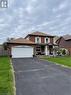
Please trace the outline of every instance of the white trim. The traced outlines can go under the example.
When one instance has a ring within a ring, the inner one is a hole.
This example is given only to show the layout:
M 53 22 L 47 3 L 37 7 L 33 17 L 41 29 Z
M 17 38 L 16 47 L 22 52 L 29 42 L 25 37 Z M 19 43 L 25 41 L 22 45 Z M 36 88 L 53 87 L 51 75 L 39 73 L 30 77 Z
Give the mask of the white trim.
M 48 43 L 50 43 L 50 38 L 48 38 Z
M 56 44 L 56 40 L 57 39 L 53 38 L 53 43 Z
M 45 55 L 49 55 L 49 51 L 47 46 L 45 46 Z
M 45 43 L 50 43 L 50 38 L 48 37 L 45 38 Z M 46 39 L 48 39 L 48 42 L 46 42 Z
M 35 38 L 35 43 L 42 43 L 41 42 L 41 37 L 36 37 Z M 39 42 L 36 40 L 39 38 Z

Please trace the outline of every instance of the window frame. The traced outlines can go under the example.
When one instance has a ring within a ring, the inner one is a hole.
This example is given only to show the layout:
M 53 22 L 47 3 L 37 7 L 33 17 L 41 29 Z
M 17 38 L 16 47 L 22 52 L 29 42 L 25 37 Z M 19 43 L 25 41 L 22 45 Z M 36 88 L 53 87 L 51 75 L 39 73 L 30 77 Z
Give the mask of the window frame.
M 48 43 L 46 40 L 47 38 L 49 42 L 49 38 L 47 36 L 45 39 L 45 44 L 46 43 Z
M 7 8 L 8 6 L 8 1 L 6 0 L 1 0 L 0 3 L 1 3 L 0 6 L 2 8 Z
M 41 43 L 41 37 L 39 37 L 35 37 L 35 43 Z M 39 38 L 39 42 L 38 39 L 38 38 Z

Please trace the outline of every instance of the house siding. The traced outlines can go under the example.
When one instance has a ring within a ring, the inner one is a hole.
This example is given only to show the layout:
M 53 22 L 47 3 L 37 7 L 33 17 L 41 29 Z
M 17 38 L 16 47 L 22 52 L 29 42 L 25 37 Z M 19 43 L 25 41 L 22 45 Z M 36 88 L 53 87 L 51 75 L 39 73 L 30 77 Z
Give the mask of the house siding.
M 35 37 L 34 36 L 30 36 L 29 39 L 30 41 L 35 42 Z
M 62 37 L 59 42 L 59 44 L 58 44 L 60 48 L 65 48 L 69 51 L 69 55 L 71 55 L 71 40 L 66 41 L 66 39 L 65 41 L 63 37 Z
M 71 48 L 67 48 L 69 52 L 69 55 L 71 55 Z
M 45 43 L 45 40 L 44 42 L 45 38 L 43 37 L 41 37 L 41 43 Z
M 50 43 L 54 44 L 53 43 L 53 38 L 50 38 Z
M 62 47 L 65 48 L 63 47 L 67 48 L 71 48 L 71 40 L 65 41 L 64 38 L 61 38 L 60 40 L 59 47 Z
M 35 42 L 35 37 L 39 37 L 37 36 L 29 36 L 29 40 Z M 41 39 L 41 43 L 45 43 L 45 38 L 47 37 L 40 37 Z M 49 43 L 52 43 L 53 45 L 53 38 L 52 37 L 48 37 L 49 39 Z

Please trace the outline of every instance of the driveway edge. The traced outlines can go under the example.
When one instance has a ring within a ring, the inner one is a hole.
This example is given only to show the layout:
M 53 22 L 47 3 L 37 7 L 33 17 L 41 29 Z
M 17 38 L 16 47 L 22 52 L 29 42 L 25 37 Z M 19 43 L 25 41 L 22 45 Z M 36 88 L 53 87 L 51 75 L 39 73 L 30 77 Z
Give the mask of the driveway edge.
M 13 77 L 13 94 L 16 95 L 16 88 L 15 77 L 14 70 L 11 59 L 10 58 L 11 68 L 11 69 Z
M 55 65 L 56 65 L 66 68 L 71 69 L 71 67 L 59 64 L 60 63 L 53 62 Z M 53 63 L 51 62 L 53 61 L 49 61 L 44 59 L 39 59 L 42 60 L 47 61 L 51 63 Z

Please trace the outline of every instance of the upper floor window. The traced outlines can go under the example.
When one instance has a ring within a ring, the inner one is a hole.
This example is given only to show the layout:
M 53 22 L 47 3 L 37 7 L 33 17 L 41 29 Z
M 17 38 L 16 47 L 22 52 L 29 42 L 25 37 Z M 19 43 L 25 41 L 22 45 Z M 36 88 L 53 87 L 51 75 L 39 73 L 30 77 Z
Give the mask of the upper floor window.
M 7 8 L 8 2 L 7 0 L 1 0 L 0 3 L 0 7 L 3 8 Z
M 45 43 L 48 43 L 48 39 L 49 40 L 47 36 L 45 39 Z
M 39 37 L 35 37 L 35 43 L 41 43 L 41 38 Z

